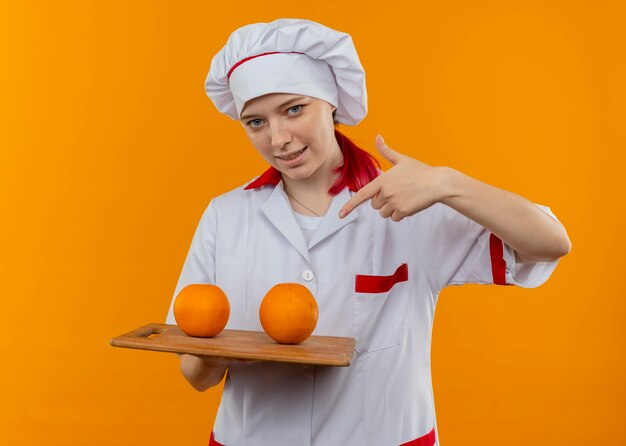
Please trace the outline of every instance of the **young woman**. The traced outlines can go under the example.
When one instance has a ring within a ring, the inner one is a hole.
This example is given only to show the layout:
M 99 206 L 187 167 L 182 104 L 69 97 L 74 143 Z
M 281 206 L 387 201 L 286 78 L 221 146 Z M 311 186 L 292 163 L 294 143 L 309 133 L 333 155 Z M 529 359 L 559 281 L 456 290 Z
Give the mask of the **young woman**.
M 249 362 L 181 355 L 181 373 L 200 392 L 219 383 L 228 370 L 223 395 L 210 445 L 284 445 L 401 445 L 430 446 L 438 444 L 430 370 L 430 339 L 438 293 L 446 286 L 474 283 L 537 287 L 546 281 L 571 244 L 565 230 L 547 207 L 535 205 L 522 197 L 475 180 L 450 167 L 432 167 L 389 148 L 378 135 L 375 146 L 394 167 L 381 173 L 373 159 L 334 128 L 335 121 L 354 126 L 366 116 L 367 106 L 364 73 L 349 35 L 307 20 L 283 19 L 237 29 L 213 60 L 205 86 L 207 93 L 220 111 L 240 121 L 253 146 L 269 164 L 269 169 L 248 184 L 212 199 L 199 223 L 173 297 L 190 283 L 215 283 L 230 297 L 231 313 L 227 328 L 261 331 L 257 309 L 266 292 L 277 283 L 296 282 L 308 286 L 319 304 L 319 319 L 315 335 L 347 336 L 356 338 L 356 350 L 350 367 L 312 367 L 270 362 Z M 166 323 L 176 323 L 171 306 Z

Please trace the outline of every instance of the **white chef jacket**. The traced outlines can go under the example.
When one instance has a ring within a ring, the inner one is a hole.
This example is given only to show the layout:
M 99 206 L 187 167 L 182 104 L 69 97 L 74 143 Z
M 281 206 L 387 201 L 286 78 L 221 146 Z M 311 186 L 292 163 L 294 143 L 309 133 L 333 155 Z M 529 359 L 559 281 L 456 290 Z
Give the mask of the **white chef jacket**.
M 559 261 L 516 264 L 514 251 L 483 227 L 441 202 L 399 222 L 383 217 L 366 202 L 341 220 L 338 212 L 354 193 L 346 187 L 337 195 L 308 244 L 297 223 L 279 177 L 270 169 L 250 183 L 213 199 L 204 212 L 197 227 L 165 323 L 174 324 L 173 301 L 180 290 L 191 283 L 214 283 L 226 292 L 232 309 L 226 328 L 262 331 L 258 315 L 261 301 L 269 289 L 278 283 L 295 282 L 306 286 L 316 298 L 320 316 L 313 335 L 354 337 L 357 343 L 350 367 L 311 366 L 266 362 L 236 365 L 229 369 L 210 444 L 233 446 L 299 445 L 314 446 L 428 446 L 439 445 L 430 369 L 430 346 L 435 307 L 439 293 L 445 286 L 472 283 L 537 287 L 547 280 Z M 548 207 L 538 205 L 543 211 L 556 218 Z

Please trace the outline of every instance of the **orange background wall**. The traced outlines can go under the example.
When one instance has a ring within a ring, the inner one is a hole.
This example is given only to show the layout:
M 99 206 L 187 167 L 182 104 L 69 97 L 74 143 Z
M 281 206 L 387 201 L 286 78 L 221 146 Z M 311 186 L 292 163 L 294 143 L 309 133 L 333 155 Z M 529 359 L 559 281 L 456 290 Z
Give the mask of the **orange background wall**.
M 212 58 L 237 26 L 282 17 L 306 17 L 352 34 L 367 74 L 370 113 L 361 126 L 341 129 L 373 153 L 375 133 L 381 132 L 390 146 L 432 165 L 447 165 L 551 208 L 568 229 L 574 247 L 545 285 L 536 289 L 472 285 L 444 289 L 437 308 L 432 351 L 434 388 L 442 446 L 626 444 L 625 296 L 622 286 L 626 101 L 625 2 L 503 1 L 493 0 L 371 4 L 353 1 L 206 2 L 118 1 L 3 2 L 0 6 L 0 135 L 0 268 L 1 292 L 0 445 L 206 445 L 221 389 L 197 393 L 182 379 L 174 355 L 113 348 L 108 339 L 149 322 L 163 322 L 196 224 L 211 197 L 243 184 L 266 168 L 237 123 L 216 112 L 202 86 Z

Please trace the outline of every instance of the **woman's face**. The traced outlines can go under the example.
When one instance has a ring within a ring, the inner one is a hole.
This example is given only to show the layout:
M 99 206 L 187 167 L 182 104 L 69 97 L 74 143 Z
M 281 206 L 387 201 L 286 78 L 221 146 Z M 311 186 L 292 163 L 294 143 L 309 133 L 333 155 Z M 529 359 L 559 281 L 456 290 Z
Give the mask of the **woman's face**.
M 289 178 L 295 180 L 301 180 L 328 173 L 342 163 L 342 155 L 334 135 L 334 126 L 332 114 L 336 107 L 323 100 L 302 95 L 279 93 L 273 93 L 250 100 L 245 105 L 241 114 L 241 122 L 251 142 L 267 162 Z

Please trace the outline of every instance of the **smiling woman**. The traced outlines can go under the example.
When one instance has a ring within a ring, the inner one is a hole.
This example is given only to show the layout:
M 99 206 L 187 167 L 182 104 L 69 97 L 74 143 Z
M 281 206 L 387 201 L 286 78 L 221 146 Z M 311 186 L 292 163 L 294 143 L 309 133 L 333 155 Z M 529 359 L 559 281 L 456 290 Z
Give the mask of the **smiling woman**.
M 243 109 L 241 121 L 252 144 L 265 160 L 274 168 L 282 174 L 283 186 L 294 206 L 299 207 L 299 211 L 305 214 L 322 215 L 327 211 L 332 196 L 327 192 L 336 181 L 343 164 L 343 155 L 335 136 L 333 117 L 336 107 L 321 99 L 305 96 L 280 93 L 272 93 L 248 101 Z M 303 206 L 302 201 L 308 204 Z
M 306 178 L 317 172 L 320 167 L 325 167 L 325 171 L 317 174 L 327 176 L 331 173 L 331 169 L 342 164 L 341 151 L 335 138 L 332 114 L 336 108 L 324 100 L 288 94 L 275 93 L 266 95 L 250 100 L 245 106 L 241 120 L 251 142 L 268 163 L 289 177 Z M 251 115 L 255 117 L 251 119 L 245 115 Z M 303 160 L 306 152 L 307 159 Z
M 348 178 L 360 179 L 355 190 L 368 183 L 378 175 L 377 162 L 371 155 L 354 145 L 334 128 L 334 118 L 337 107 L 321 99 L 307 96 L 282 93 L 271 93 L 247 101 L 242 111 L 241 122 L 252 144 L 265 160 L 282 175 L 283 186 L 294 208 L 306 215 L 324 215 L 333 196 L 345 187 Z M 306 206 L 296 196 L 307 202 Z M 349 161 L 345 162 L 344 155 Z
M 350 36 L 308 20 L 284 19 L 250 25 L 236 30 L 214 58 L 204 88 L 218 110 L 241 123 L 251 143 L 269 165 L 266 171 L 243 186 L 214 198 L 200 220 L 174 294 L 193 282 L 216 284 L 231 297 L 231 315 L 226 328 L 263 331 L 257 314 L 265 293 L 279 283 L 300 283 L 314 295 L 319 308 L 319 319 L 313 335 L 354 337 L 357 343 L 350 367 L 306 367 L 275 362 L 246 363 L 181 355 L 181 372 L 194 388 L 202 390 L 217 384 L 228 373 L 210 445 L 310 444 L 316 446 L 399 445 L 438 446 L 429 357 L 432 326 L 438 294 L 445 286 L 473 283 L 537 287 L 546 281 L 570 246 L 565 230 L 548 208 L 483 183 L 448 167 L 433 167 L 388 148 L 380 136 L 375 140 L 380 153 L 394 165 L 382 174 L 372 157 L 335 129 L 335 122 L 356 126 L 367 114 L 367 97 L 363 70 Z M 166 322 L 175 323 L 171 307 Z M 368 200 L 372 206 L 359 206 Z

